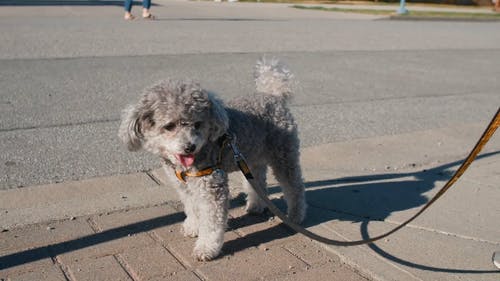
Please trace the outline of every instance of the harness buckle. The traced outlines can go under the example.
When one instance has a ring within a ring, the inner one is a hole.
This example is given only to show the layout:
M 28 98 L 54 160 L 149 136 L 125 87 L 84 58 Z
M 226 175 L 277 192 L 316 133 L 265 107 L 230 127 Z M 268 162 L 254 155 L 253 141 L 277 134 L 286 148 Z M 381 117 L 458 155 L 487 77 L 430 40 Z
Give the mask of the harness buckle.
M 185 180 L 186 175 L 185 171 L 177 170 L 175 170 L 176 177 L 181 181 L 181 182 L 186 183 L 186 178 Z

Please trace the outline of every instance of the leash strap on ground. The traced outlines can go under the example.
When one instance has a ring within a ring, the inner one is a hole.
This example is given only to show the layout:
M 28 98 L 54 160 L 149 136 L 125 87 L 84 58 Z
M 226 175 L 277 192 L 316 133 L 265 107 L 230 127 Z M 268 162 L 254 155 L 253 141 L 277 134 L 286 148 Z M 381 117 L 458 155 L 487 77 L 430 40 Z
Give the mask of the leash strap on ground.
M 500 126 L 500 107 L 496 113 L 496 114 L 473 149 L 459 168 L 450 179 L 427 204 L 412 217 L 393 229 L 381 235 L 369 239 L 354 241 L 340 241 L 327 238 L 314 233 L 289 220 L 287 216 L 276 207 L 267 196 L 263 189 L 258 188 L 253 178 L 246 177 L 247 179 L 259 196 L 265 203 L 271 212 L 282 220 L 284 223 L 297 232 L 302 234 L 312 239 L 326 244 L 338 246 L 350 246 L 368 244 L 384 238 L 396 232 L 414 220 L 419 216 L 446 192 L 460 177 L 464 173 L 480 152 L 485 145 L 493 135 L 498 127 Z

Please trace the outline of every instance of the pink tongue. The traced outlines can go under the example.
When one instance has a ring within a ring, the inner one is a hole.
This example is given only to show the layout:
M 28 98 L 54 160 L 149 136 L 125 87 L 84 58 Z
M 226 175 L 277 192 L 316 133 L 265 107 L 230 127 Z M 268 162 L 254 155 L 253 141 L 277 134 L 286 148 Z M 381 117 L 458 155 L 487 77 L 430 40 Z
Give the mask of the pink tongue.
M 194 155 L 190 154 L 191 155 L 178 155 L 178 158 L 182 165 L 186 167 L 193 165 L 195 159 Z

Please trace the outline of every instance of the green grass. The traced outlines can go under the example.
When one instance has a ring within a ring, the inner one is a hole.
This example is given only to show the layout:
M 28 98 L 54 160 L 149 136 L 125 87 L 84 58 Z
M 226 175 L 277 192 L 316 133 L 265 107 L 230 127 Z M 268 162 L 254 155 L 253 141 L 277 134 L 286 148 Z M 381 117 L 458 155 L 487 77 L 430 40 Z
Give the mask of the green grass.
M 483 13 L 454 12 L 442 11 L 414 11 L 410 10 L 408 14 L 403 15 L 399 15 L 395 14 L 397 7 L 395 6 L 394 10 L 361 9 L 345 8 L 332 7 L 312 6 L 294 5 L 293 8 L 326 11 L 340 12 L 355 13 L 377 15 L 384 15 L 391 16 L 391 18 L 410 19 L 415 18 L 424 19 L 428 19 L 473 20 L 500 20 L 500 13 L 491 14 Z
M 389 15 L 393 13 L 394 13 L 394 11 L 386 10 L 364 9 L 358 9 L 344 8 L 332 7 L 328 8 L 320 6 L 311 6 L 293 5 L 292 8 L 315 10 L 335 12 L 341 12 L 358 13 L 362 14 L 383 15 Z

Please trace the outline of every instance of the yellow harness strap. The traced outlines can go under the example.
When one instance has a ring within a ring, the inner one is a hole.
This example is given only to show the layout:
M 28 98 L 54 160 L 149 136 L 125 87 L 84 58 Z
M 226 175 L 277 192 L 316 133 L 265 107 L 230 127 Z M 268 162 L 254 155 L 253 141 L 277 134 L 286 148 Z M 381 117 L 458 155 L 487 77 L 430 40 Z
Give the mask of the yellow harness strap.
M 186 183 L 186 177 L 200 177 L 212 174 L 214 172 L 214 168 L 210 167 L 196 172 L 183 171 L 177 170 L 175 171 L 176 175 L 176 176 L 181 182 Z

